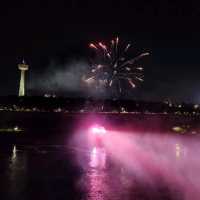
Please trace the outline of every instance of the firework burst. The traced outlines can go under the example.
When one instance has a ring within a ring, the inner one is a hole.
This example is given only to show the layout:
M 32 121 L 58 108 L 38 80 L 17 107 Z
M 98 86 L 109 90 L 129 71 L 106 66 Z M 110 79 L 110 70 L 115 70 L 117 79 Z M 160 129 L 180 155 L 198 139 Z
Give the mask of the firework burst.
M 122 90 L 122 82 L 127 82 L 131 88 L 135 88 L 138 84 L 144 80 L 143 67 L 137 66 L 137 61 L 146 56 L 150 53 L 142 53 L 135 57 L 130 58 L 128 55 L 128 52 L 132 44 L 127 44 L 122 48 L 120 45 L 119 39 L 118 37 L 110 41 L 110 45 L 106 45 L 102 42 L 96 43 L 90 43 L 88 46 L 96 52 L 96 58 L 93 62 L 89 74 L 85 77 L 84 81 L 89 84 L 95 84 L 96 88 L 104 87 L 105 88 L 109 88 L 113 86 L 117 84 L 120 94 Z

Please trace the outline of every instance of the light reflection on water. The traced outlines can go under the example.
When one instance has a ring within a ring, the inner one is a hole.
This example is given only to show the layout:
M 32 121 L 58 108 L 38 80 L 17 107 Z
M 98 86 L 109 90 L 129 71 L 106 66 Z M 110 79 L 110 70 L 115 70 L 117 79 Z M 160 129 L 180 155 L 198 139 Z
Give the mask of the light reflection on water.
M 94 147 L 91 151 L 90 154 L 89 169 L 86 176 L 86 182 L 88 182 L 87 188 L 88 192 L 87 199 L 90 200 L 105 200 L 106 198 L 105 196 L 107 187 L 106 182 L 107 175 L 103 169 L 105 169 L 106 165 L 106 153 L 104 149 L 102 148 L 98 148 Z
M 73 191 L 72 195 L 70 199 L 92 200 L 108 200 L 131 199 L 131 191 L 134 191 L 134 197 L 141 196 L 145 196 L 146 186 L 143 186 L 143 183 L 131 174 L 127 174 L 126 170 L 115 166 L 110 167 L 110 158 L 107 151 L 102 148 L 93 148 L 90 152 L 74 150 L 83 157 L 87 154 L 88 160 L 88 168 L 78 177 L 76 177 L 76 170 L 71 173 L 71 168 L 70 164 L 74 159 L 73 155 L 69 154 L 63 148 L 59 147 L 49 149 L 41 147 L 26 147 L 22 150 L 20 146 L 14 145 L 8 156 L 8 181 L 9 185 L 6 189 L 7 194 L 9 194 L 7 199 L 11 198 L 12 199 L 36 199 L 38 191 L 42 197 L 48 196 L 48 199 L 64 199 L 68 198 L 69 191 Z M 72 185 L 77 185 L 81 178 L 81 184 L 84 185 L 83 193 L 80 199 L 73 196 L 81 188 L 76 188 Z M 148 187 L 148 196 L 147 198 L 157 192 Z M 0 182 L 7 181 L 5 177 Z M 57 191 L 53 190 L 57 184 Z M 45 149 L 46 154 L 42 153 Z M 36 192 L 34 196 L 32 191 Z M 158 197 L 154 199 L 163 199 Z M 63 194 L 62 198 L 58 197 Z M 82 167 L 78 166 L 78 170 Z M 23 194 L 25 198 L 21 198 Z M 173 153 L 175 153 L 173 147 Z M 170 200 L 175 198 L 169 198 Z
M 91 152 L 90 155 L 90 161 L 89 165 L 90 167 L 95 168 L 105 169 L 106 165 L 106 153 L 104 149 L 102 148 L 98 148 L 94 147 Z
M 11 152 L 10 157 L 8 157 L 8 166 L 7 170 L 8 174 L 8 178 L 9 182 L 8 183 L 8 187 L 5 189 L 8 190 L 8 198 L 14 199 L 19 196 L 22 195 L 20 194 L 26 190 L 26 170 L 27 172 L 26 164 L 26 160 L 27 158 L 25 152 L 22 152 L 19 156 L 18 153 L 17 147 L 18 146 L 14 145 Z M 4 179 L 5 183 L 7 182 Z M 26 194 L 25 195 L 26 197 Z
M 109 169 L 108 160 L 108 158 L 106 152 L 104 148 L 98 148 L 94 147 L 91 151 L 90 153 L 89 168 L 85 176 L 84 181 L 84 182 L 87 186 L 86 185 L 87 196 L 86 200 L 107 200 L 114 199 L 112 200 L 128 199 L 128 192 L 127 181 L 123 181 L 128 177 L 123 176 L 121 173 L 121 169 L 118 169 L 118 172 L 112 170 L 114 169 Z
M 181 148 L 179 143 L 177 143 L 175 144 L 176 152 L 176 158 L 180 158 L 181 154 Z
M 107 174 L 105 172 L 96 170 L 97 169 L 90 169 L 86 176 L 87 183 L 88 182 L 87 186 L 88 190 L 87 193 L 88 191 L 87 199 L 90 200 L 106 200 L 106 196 L 108 193 L 109 192 L 108 189 L 109 188 L 107 184 L 106 177 L 107 179 Z
M 17 157 L 16 153 L 17 149 L 16 151 L 16 145 L 13 146 L 12 156 L 11 159 L 13 164 L 16 160 L 16 156 Z

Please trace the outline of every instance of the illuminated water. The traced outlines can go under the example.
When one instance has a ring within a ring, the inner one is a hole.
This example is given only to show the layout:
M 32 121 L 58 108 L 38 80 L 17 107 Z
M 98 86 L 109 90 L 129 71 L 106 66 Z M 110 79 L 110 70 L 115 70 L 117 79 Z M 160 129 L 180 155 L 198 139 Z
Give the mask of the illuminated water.
M 166 115 L 158 116 L 126 116 L 110 116 L 109 120 L 101 119 L 97 119 L 105 125 L 107 121 L 109 132 L 104 139 L 104 148 L 95 148 L 87 144 L 93 140 L 87 136 L 86 127 L 96 121 L 96 117 L 92 116 L 88 117 L 84 115 L 67 115 L 59 114 L 51 115 L 48 113 L 8 113 L 1 115 L 1 127 L 21 127 L 26 131 L 14 133 L 8 132 L 0 134 L 0 200 L 16 199 L 23 200 L 28 199 L 33 200 L 38 199 L 63 200 L 61 199 L 94 200 L 161 200 L 200 200 L 200 141 L 199 120 L 194 121 L 194 126 L 196 130 L 191 129 L 192 134 L 174 133 L 164 134 L 166 130 L 168 131 L 180 124 L 191 124 L 191 128 L 193 127 L 193 122 L 191 118 L 186 118 L 170 117 Z
M 156 180 L 157 176 L 153 181 L 156 182 L 156 188 L 138 177 L 137 174 L 130 174 L 110 160 L 109 157 L 103 149 L 91 149 L 91 152 L 87 149 L 72 148 L 68 148 L 64 146 L 59 146 L 49 145 L 45 146 L 17 145 L 13 145 L 8 147 L 1 147 L 0 152 L 0 199 L 35 199 L 74 199 L 103 200 L 138 199 L 181 199 L 181 193 L 174 188 L 172 191 L 166 183 L 161 179 Z M 77 162 L 77 153 L 79 158 L 80 162 L 84 161 L 84 166 Z

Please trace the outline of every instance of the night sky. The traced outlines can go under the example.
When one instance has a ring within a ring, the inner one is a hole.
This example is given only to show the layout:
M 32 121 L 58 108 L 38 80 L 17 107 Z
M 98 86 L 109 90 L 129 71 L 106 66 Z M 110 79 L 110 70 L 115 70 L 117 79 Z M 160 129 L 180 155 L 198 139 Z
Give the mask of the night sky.
M 169 98 L 177 101 L 196 102 L 200 102 L 200 81 L 199 77 L 200 71 L 200 4 L 196 4 L 189 1 L 166 0 L 158 1 L 151 0 L 125 1 L 118 2 L 114 1 L 76 0 L 54 1 L 39 1 L 35 0 L 25 1 L 18 0 L 13 2 L 9 1 L 0 4 L 0 65 L 1 69 L 0 78 L 0 87 L 1 95 L 17 95 L 18 91 L 19 77 L 19 72 L 17 68 L 17 63 L 24 57 L 30 66 L 30 70 L 27 78 L 29 83 L 37 81 L 39 75 L 45 79 L 45 73 L 52 69 L 52 61 L 54 64 L 54 70 L 62 70 L 76 61 L 82 63 L 89 57 L 88 44 L 91 41 L 109 41 L 114 37 L 118 36 L 125 41 L 131 41 L 138 52 L 148 51 L 152 55 L 144 60 L 145 75 L 145 82 L 133 91 L 130 91 L 132 98 L 159 101 Z M 39 86 L 28 90 L 28 95 L 33 95 L 35 91 L 40 92 L 43 88 Z M 59 90 L 54 92 L 59 95 Z

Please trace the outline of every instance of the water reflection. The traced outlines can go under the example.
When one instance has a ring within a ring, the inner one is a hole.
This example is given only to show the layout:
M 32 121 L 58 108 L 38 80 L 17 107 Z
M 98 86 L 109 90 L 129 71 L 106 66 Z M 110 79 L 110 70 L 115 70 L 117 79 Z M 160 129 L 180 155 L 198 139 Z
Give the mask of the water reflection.
M 19 152 L 16 145 L 14 145 L 12 149 L 12 151 L 9 158 L 9 175 L 8 173 L 9 187 L 6 189 L 9 189 L 9 194 L 8 192 L 9 198 L 14 199 L 17 197 L 20 197 L 23 193 L 26 187 L 26 172 L 27 168 L 26 163 L 27 156 L 26 158 L 26 153 L 24 152 L 20 154 L 19 153 Z
M 107 176 L 107 175 L 104 171 L 100 171 L 95 169 L 91 169 L 88 173 L 87 176 L 88 182 L 87 180 L 88 188 L 88 192 L 87 199 L 90 200 L 104 200 L 108 199 L 105 197 L 107 196 L 109 192 L 108 190 L 109 186 L 107 184 L 107 180 L 106 182 Z
M 67 154 L 61 148 L 54 151 L 50 151 L 46 154 L 40 153 L 43 151 L 35 151 L 39 148 L 21 148 L 23 147 L 15 144 L 5 157 L 4 163 L 6 167 L 4 172 L 5 176 L 1 186 L 6 185 L 6 188 L 0 189 L 0 193 L 5 192 L 7 198 L 0 198 L 1 199 L 37 199 L 40 194 L 39 199 L 66 199 L 67 196 L 71 199 L 94 200 L 110 200 L 133 199 L 132 196 L 136 199 L 158 199 L 184 199 L 182 198 L 178 198 L 175 190 L 175 194 L 170 189 L 169 183 L 162 179 L 152 176 L 152 181 L 150 182 L 137 176 L 137 171 L 131 171 L 138 164 L 134 162 L 132 168 L 127 168 L 114 160 L 107 149 L 101 148 L 94 148 L 90 151 L 81 151 L 77 149 L 76 153 L 85 159 L 83 173 L 80 173 L 80 166 L 73 165 L 69 165 L 69 160 L 74 160 L 74 152 Z M 180 141 L 177 146 L 173 143 L 174 147 L 178 146 L 177 151 L 180 147 L 180 156 L 184 151 L 184 147 Z M 129 156 L 130 161 L 135 157 Z M 79 194 L 80 191 L 80 198 L 76 198 Z M 173 148 L 173 158 L 175 153 Z M 85 163 L 87 163 L 87 168 L 85 168 Z M 173 176 L 173 180 L 175 180 L 176 176 Z M 177 193 L 181 194 L 177 189 Z M 41 146 L 40 149 L 44 150 Z M 149 154 L 152 152 L 146 152 Z
M 96 168 L 105 169 L 106 165 L 106 153 L 104 148 L 98 148 L 94 147 L 91 152 L 90 155 L 90 161 L 89 166 L 93 168 Z
M 114 169 L 110 169 L 107 162 L 108 162 L 108 158 L 106 152 L 104 148 L 96 148 L 96 147 L 91 150 L 90 157 L 89 168 L 86 174 L 86 178 L 84 180 L 85 185 L 86 183 L 87 191 L 87 195 L 86 199 L 89 200 L 108 200 L 113 199 L 117 200 L 122 199 L 126 199 L 128 198 L 127 193 L 128 192 L 127 188 L 127 184 L 128 183 L 124 184 L 124 180 L 122 180 L 121 171 L 116 172 Z
M 181 154 L 181 148 L 179 143 L 178 142 L 175 146 L 176 152 L 176 157 L 177 159 L 180 158 Z
M 17 156 L 16 151 L 17 153 L 16 145 L 13 146 L 13 147 L 11 159 L 12 163 L 16 161 Z
M 106 180 L 107 176 L 106 172 L 103 170 L 101 169 L 105 169 L 106 165 L 106 153 L 104 149 L 103 148 L 99 148 L 95 147 L 91 150 L 90 155 L 89 169 L 86 176 L 87 182 L 88 183 L 87 186 L 88 193 L 87 198 L 89 200 L 103 200 L 107 199 L 105 195 L 106 195 L 106 191 L 108 187 L 106 184 Z
M 179 143 L 176 143 L 175 146 L 175 151 L 176 159 L 184 159 L 182 158 L 186 157 L 187 153 L 187 149 L 186 148 L 183 144 Z

